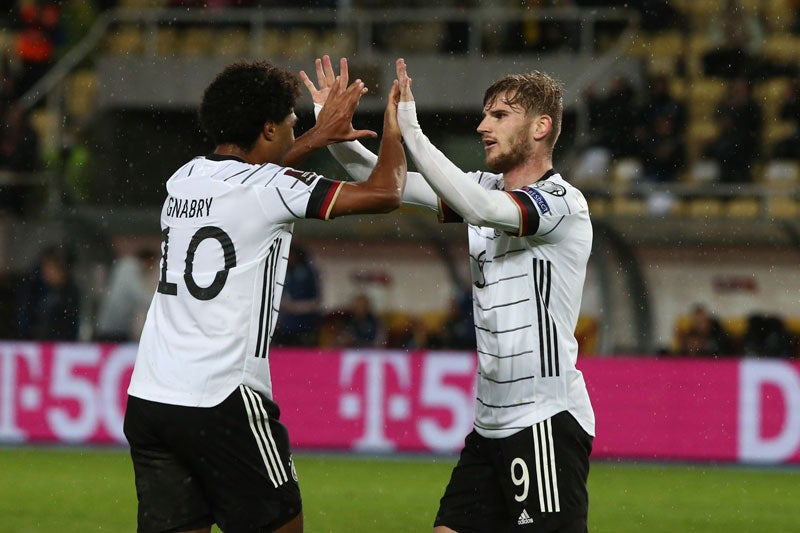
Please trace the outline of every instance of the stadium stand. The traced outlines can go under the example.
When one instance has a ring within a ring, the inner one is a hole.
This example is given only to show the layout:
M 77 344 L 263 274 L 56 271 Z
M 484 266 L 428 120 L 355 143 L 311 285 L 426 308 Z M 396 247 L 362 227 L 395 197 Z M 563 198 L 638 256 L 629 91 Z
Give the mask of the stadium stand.
M 117 0 L 115 8 L 98 17 L 99 39 L 91 33 L 74 49 L 58 51 L 61 62 L 51 73 L 51 83 L 40 86 L 43 91 L 22 99 L 31 110 L 30 120 L 40 139 L 41 159 L 57 170 L 65 138 L 73 129 L 104 136 L 119 102 L 107 103 L 103 64 L 140 59 L 140 64 L 165 59 L 215 65 L 237 57 L 260 56 L 307 68 L 310 59 L 324 53 L 351 56 L 362 76 L 380 86 L 383 66 L 397 54 L 410 54 L 423 65 L 433 65 L 428 74 L 457 72 L 473 66 L 489 77 L 493 66 L 517 65 L 521 60 L 546 61 L 549 51 L 534 42 L 537 26 L 531 12 L 518 13 L 500 1 L 465 11 L 447 8 L 419 12 L 387 2 L 348 3 L 332 17 L 328 11 L 272 10 L 267 18 L 264 10 L 215 10 L 214 22 L 202 11 L 162 0 Z M 781 114 L 794 78 L 800 71 L 800 38 L 792 24 L 798 19 L 796 2 L 785 0 L 738 0 L 743 15 L 760 18 L 765 34 L 758 60 L 765 66 L 753 80 L 755 98 L 762 108 L 765 122 L 750 184 L 736 186 L 720 183 L 719 167 L 704 155 L 704 147 L 721 133 L 716 111 L 731 85 L 731 80 L 704 73 L 704 58 L 714 47 L 708 31 L 708 20 L 722 16 L 728 3 L 715 0 L 673 0 L 669 2 L 687 22 L 661 30 L 637 27 L 637 14 L 624 12 L 624 31 L 595 37 L 572 48 L 561 41 L 554 55 L 574 61 L 589 56 L 596 67 L 569 81 L 601 84 L 620 72 L 612 67 L 628 59 L 636 66 L 629 79 L 637 90 L 632 106 L 642 98 L 642 83 L 656 73 L 668 76 L 671 95 L 687 107 L 688 122 L 681 132 L 687 151 L 685 168 L 674 183 L 648 183 L 641 170 L 644 153 L 614 159 L 595 152 L 595 165 L 580 176 L 580 143 L 571 140 L 589 137 L 586 104 L 578 89 L 566 102 L 573 130 L 563 135 L 565 169 L 580 178 L 594 218 L 617 229 L 633 245 L 644 239 L 647 226 L 657 220 L 665 242 L 678 243 L 687 228 L 715 221 L 737 228 L 742 224 L 767 228 L 760 235 L 775 233 L 775 227 L 791 227 L 800 216 L 800 159 L 771 157 L 776 145 L 797 131 L 797 124 Z M 419 319 L 429 330 L 441 327 L 444 309 L 417 316 L 394 309 L 381 310 L 392 340 Z M 569 2 L 555 2 L 563 8 L 540 12 L 541 17 L 564 17 L 564 27 L 608 16 L 616 23 L 622 11 L 592 9 L 574 11 Z M 607 351 L 596 316 L 581 316 L 579 336 L 583 352 Z M 102 209 L 103 205 L 65 206 L 58 188 L 59 179 L 45 181 L 55 184 L 55 193 L 41 195 L 39 214 L 68 209 Z M 466 43 L 458 54 L 447 52 L 444 37 L 450 20 L 468 28 Z M 461 110 L 437 103 L 429 115 L 444 123 L 463 119 Z M 363 104 L 368 121 L 380 104 L 380 91 L 372 91 Z M 742 338 L 740 317 L 721 319 L 734 338 Z M 13 43 L 14 28 L 0 28 L 0 45 Z M 788 316 L 787 328 L 798 336 L 800 319 Z M 131 88 L 143 87 L 147 81 L 130 79 Z M 520 30 L 506 21 L 525 20 Z M 110 231 L 133 231 L 124 223 Z M 159 107 L 158 101 L 130 105 Z M 447 65 L 463 60 L 452 72 Z M 509 35 L 513 31 L 529 32 L 524 35 Z M 472 135 L 472 123 L 463 135 Z M 179 109 L 185 102 L 171 104 Z

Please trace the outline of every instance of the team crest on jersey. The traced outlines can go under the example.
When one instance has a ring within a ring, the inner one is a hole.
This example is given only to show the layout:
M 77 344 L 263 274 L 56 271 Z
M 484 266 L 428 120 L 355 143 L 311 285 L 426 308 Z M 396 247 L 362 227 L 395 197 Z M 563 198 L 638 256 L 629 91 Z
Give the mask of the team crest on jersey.
M 541 191 L 555 196 L 562 197 L 566 195 L 566 189 L 562 185 L 555 183 L 551 182 L 548 180 L 543 180 L 535 183 L 531 186 Z
M 289 168 L 284 171 L 284 173 L 289 176 L 293 177 L 307 184 L 309 184 L 315 180 L 318 176 L 317 174 L 311 171 L 301 171 Z

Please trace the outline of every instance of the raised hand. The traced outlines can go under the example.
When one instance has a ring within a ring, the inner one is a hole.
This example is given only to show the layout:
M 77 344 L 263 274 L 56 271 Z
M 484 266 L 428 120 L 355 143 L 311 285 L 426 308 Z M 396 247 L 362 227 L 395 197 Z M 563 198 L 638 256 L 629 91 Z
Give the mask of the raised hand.
M 400 90 L 398 81 L 394 80 L 388 96 L 387 104 L 384 115 L 384 126 L 383 133 L 384 137 L 391 136 L 396 136 L 398 139 L 401 138 L 401 133 L 397 116 L 397 105 L 400 100 Z
M 397 79 L 399 83 L 399 97 L 400 101 L 415 101 L 411 90 L 412 79 L 408 76 L 406 64 L 403 58 L 398 58 L 396 61 L 396 69 Z
M 341 58 L 339 66 L 340 74 L 336 76 L 329 56 L 325 55 L 320 59 L 316 59 L 315 66 L 318 88 L 304 71 L 300 71 L 300 77 L 310 94 L 315 104 L 324 105 L 318 116 L 316 127 L 326 134 L 330 142 L 338 142 L 354 140 L 364 138 L 377 137 L 377 133 L 370 130 L 355 130 L 352 125 L 352 119 L 361 97 L 368 91 L 364 83 L 359 79 L 348 85 L 349 79 L 348 67 L 346 58 Z

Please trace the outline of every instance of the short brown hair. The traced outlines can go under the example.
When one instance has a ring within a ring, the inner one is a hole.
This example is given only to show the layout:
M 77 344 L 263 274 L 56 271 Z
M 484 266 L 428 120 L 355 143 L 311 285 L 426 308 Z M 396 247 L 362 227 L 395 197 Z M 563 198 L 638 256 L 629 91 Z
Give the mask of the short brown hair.
M 511 97 L 505 102 L 510 106 L 523 108 L 526 113 L 545 114 L 551 117 L 553 127 L 548 139 L 550 147 L 553 147 L 560 133 L 563 113 L 563 88 L 561 84 L 549 75 L 539 71 L 533 71 L 529 73 L 509 75 L 496 81 L 486 90 L 483 103 L 485 108 L 493 104 L 501 94 L 507 94 Z

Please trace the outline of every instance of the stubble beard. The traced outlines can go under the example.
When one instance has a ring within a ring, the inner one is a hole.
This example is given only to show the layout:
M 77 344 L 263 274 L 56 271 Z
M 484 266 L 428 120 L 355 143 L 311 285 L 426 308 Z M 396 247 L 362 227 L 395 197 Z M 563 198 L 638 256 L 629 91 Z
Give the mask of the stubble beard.
M 517 134 L 513 139 L 511 144 L 507 150 L 499 153 L 492 157 L 487 154 L 486 159 L 487 166 L 492 172 L 499 173 L 505 173 L 512 169 L 522 165 L 528 157 L 530 149 L 525 135 Z

